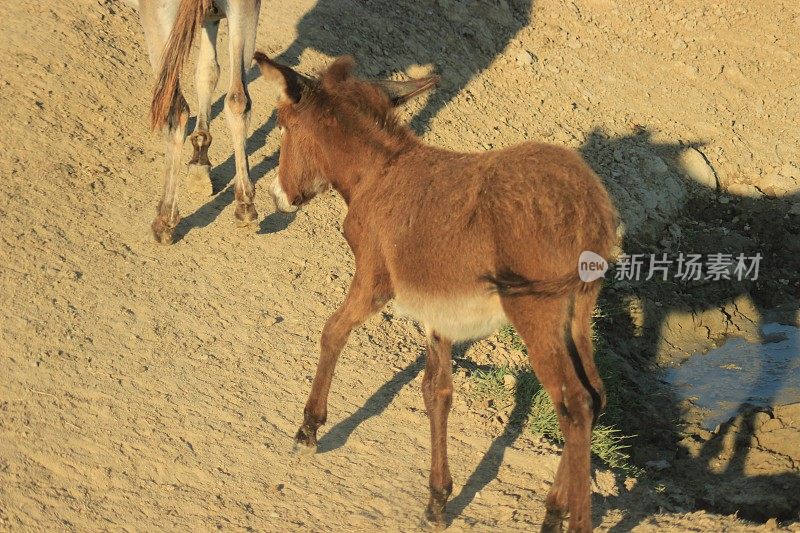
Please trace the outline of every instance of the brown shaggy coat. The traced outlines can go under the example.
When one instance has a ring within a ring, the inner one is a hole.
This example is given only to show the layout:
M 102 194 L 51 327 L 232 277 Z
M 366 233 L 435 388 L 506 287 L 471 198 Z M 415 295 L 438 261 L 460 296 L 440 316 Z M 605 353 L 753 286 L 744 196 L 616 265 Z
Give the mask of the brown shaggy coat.
M 426 146 L 394 116 L 394 105 L 436 84 L 433 78 L 393 84 L 368 82 L 351 77 L 352 59 L 339 59 L 314 81 L 257 53 L 256 58 L 266 79 L 276 80 L 283 89 L 277 112 L 283 133 L 278 176 L 271 189 L 278 208 L 293 210 L 332 185 L 349 204 L 343 232 L 355 255 L 356 270 L 347 297 L 322 330 L 320 362 L 296 442 L 314 448 L 317 429 L 326 421 L 328 395 L 336 362 L 351 330 L 393 298 L 398 309 L 424 324 L 428 338 L 428 354 L 422 390 L 431 426 L 432 453 L 429 501 L 425 515 L 436 524 L 446 524 L 445 505 L 453 487 L 446 452 L 446 425 L 452 397 L 451 342 L 486 336 L 509 321 L 525 341 L 533 369 L 554 402 L 566 443 L 555 482 L 547 498 L 547 515 L 543 530 L 558 530 L 568 510 L 570 530 L 590 531 L 590 429 L 604 403 L 603 386 L 593 360 L 590 322 L 600 283 L 585 283 L 578 277 L 578 257 L 587 250 L 607 259 L 615 242 L 615 211 L 603 184 L 576 152 L 547 144 L 527 143 L 501 150 L 470 154 Z

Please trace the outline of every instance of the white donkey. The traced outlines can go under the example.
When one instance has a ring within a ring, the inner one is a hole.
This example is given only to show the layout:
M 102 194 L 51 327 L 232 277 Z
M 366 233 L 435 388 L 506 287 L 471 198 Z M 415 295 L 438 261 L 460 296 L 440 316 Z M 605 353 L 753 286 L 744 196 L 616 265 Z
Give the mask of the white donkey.
M 151 63 L 156 73 L 156 81 L 151 108 L 151 128 L 164 131 L 166 146 L 166 162 L 164 191 L 151 227 L 157 241 L 164 244 L 172 243 L 173 232 L 180 219 L 177 205 L 176 182 L 181 167 L 179 159 L 186 136 L 189 109 L 180 89 L 180 75 L 198 28 L 201 32 L 196 78 L 199 110 L 195 129 L 190 138 L 195 151 L 189 165 L 190 181 L 210 189 L 210 165 L 207 152 L 212 140 L 209 130 L 212 94 L 219 78 L 219 65 L 217 60 L 216 41 L 220 20 L 227 17 L 229 25 L 230 82 L 224 108 L 233 139 L 236 168 L 234 189 L 236 202 L 235 217 L 243 227 L 258 217 L 253 203 L 255 192 L 250 177 L 245 145 L 249 124 L 251 101 L 247 88 L 246 72 L 252 61 L 261 0 L 123 0 L 139 10 Z

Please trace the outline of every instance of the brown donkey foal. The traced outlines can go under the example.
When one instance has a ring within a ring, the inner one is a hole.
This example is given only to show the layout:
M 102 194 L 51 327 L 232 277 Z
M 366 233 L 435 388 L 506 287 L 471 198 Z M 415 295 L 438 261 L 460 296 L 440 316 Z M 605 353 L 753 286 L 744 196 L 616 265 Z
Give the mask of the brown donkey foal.
M 344 302 L 326 323 L 321 336 L 321 356 L 296 443 L 315 448 L 318 428 L 326 422 L 328 394 L 337 360 L 351 330 L 394 298 L 398 309 L 425 325 L 428 352 L 422 390 L 431 428 L 432 456 L 426 517 L 436 525 L 445 525 L 445 506 L 452 489 L 446 449 L 448 413 L 452 402 L 451 350 L 452 342 L 484 337 L 509 320 L 525 341 L 535 373 L 553 400 L 565 439 L 563 455 L 546 503 L 548 509 L 542 530 L 560 531 L 565 513 L 569 512 L 569 530 L 591 531 L 590 486 L 590 430 L 606 399 L 593 358 L 590 321 L 600 287 L 598 282 L 585 283 L 579 278 L 578 263 L 582 251 L 592 251 L 607 259 L 615 240 L 615 210 L 600 180 L 575 152 L 546 144 L 526 143 L 507 149 L 475 154 L 458 153 L 425 145 L 396 118 L 392 107 L 436 85 L 436 77 L 404 82 L 367 82 L 350 76 L 355 62 L 347 57 L 336 60 L 318 79 L 309 79 L 257 52 L 255 57 L 265 78 L 278 81 L 282 89 L 277 109 L 282 136 L 278 177 L 270 188 L 279 210 L 292 211 L 332 185 L 349 205 L 343 232 L 355 256 L 356 270 Z

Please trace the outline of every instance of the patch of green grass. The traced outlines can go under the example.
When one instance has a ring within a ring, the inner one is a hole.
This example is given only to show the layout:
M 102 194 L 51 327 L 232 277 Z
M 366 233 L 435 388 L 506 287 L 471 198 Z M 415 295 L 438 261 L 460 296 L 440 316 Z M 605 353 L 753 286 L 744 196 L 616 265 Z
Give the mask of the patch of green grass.
M 487 370 L 477 370 L 472 373 L 471 377 L 473 381 L 470 392 L 475 398 L 491 400 L 497 403 L 505 403 L 511 400 L 512 395 L 506 387 L 504 380 L 506 375 L 512 375 L 507 367 L 494 367 Z
M 527 354 L 527 350 L 526 346 L 513 327 L 509 324 L 502 327 L 498 333 L 498 338 L 513 348 Z
M 561 443 L 563 438 L 551 399 L 530 370 L 505 367 L 474 371 L 471 376 L 472 383 L 470 394 L 475 398 L 492 400 L 499 409 L 514 405 L 509 423 L 525 423 L 533 433 Z M 595 337 L 596 362 L 606 388 L 607 398 L 606 409 L 593 429 L 591 447 L 593 453 L 611 467 L 621 469 L 630 475 L 637 476 L 642 472 L 630 462 L 626 440 L 631 437 L 623 434 L 616 426 L 622 415 L 623 396 L 629 388 L 620 373 L 616 372 L 608 357 L 604 355 L 604 344 Z M 525 345 L 511 326 L 506 326 L 499 334 L 500 340 L 514 348 L 526 352 Z
M 629 446 L 625 444 L 626 437 L 616 428 L 601 422 L 603 418 L 601 414 L 601 420 L 594 427 L 592 431 L 591 449 L 594 454 L 611 467 L 620 469 L 632 474 L 637 473 L 636 467 L 630 463 L 630 455 L 626 452 Z M 549 396 L 541 387 L 536 392 L 533 397 L 528 425 L 533 432 L 563 444 L 563 436 L 560 429 L 554 407 Z

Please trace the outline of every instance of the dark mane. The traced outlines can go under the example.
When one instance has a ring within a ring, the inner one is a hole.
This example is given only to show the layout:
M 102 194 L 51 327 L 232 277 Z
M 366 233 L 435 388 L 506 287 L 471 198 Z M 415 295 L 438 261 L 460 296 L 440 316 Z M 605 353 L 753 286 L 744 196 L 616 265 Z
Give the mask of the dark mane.
M 409 127 L 398 119 L 395 109 L 391 105 L 389 99 L 381 89 L 367 81 L 354 78 L 341 82 L 317 95 L 317 99 L 327 99 L 320 111 L 331 113 L 342 129 L 342 134 L 349 136 L 354 135 L 373 146 L 392 153 L 416 137 Z

